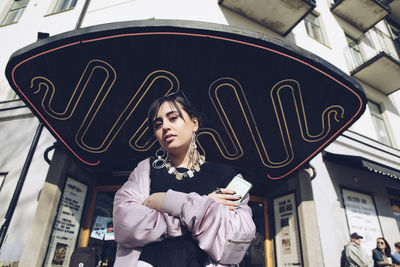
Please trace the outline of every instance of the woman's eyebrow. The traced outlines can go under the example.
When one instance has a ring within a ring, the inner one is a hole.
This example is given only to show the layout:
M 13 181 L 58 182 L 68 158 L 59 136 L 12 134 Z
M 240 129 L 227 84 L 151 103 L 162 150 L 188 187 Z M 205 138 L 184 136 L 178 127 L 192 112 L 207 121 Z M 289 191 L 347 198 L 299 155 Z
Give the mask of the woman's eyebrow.
M 166 116 L 168 116 L 172 114 L 177 113 L 179 114 L 179 112 L 175 110 L 173 110 L 168 112 L 167 111 Z
M 179 115 L 179 112 L 175 110 L 173 110 L 166 113 L 167 118 L 170 114 L 171 115 L 175 113 L 178 113 Z M 160 118 L 162 117 L 157 117 L 153 120 L 153 124 L 154 123 L 157 121 L 163 120 Z

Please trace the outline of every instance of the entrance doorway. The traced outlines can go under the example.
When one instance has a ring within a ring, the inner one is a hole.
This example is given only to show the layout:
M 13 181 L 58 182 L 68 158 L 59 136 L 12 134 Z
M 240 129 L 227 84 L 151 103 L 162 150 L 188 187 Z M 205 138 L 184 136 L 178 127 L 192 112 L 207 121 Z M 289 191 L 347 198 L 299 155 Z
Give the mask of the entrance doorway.
M 99 266 L 106 267 L 113 266 L 115 260 L 116 250 L 116 243 L 114 240 L 114 234 L 112 218 L 114 196 L 116 192 L 121 186 L 99 186 L 94 189 L 88 209 L 87 218 L 86 218 L 79 247 L 94 247 L 97 253 L 97 257 L 100 262 Z
M 116 248 L 116 243 L 114 240 L 112 221 L 113 200 L 116 192 L 121 186 L 99 186 L 94 189 L 88 209 L 87 217 L 85 220 L 84 229 L 80 238 L 79 247 L 96 247 L 97 255 L 101 262 L 100 266 L 112 266 L 115 260 Z M 261 197 L 251 196 L 249 205 L 252 209 L 253 215 L 253 219 L 256 225 L 256 235 L 242 262 L 240 263 L 240 267 L 273 267 L 272 241 L 269 229 L 268 208 L 268 203 L 266 199 Z

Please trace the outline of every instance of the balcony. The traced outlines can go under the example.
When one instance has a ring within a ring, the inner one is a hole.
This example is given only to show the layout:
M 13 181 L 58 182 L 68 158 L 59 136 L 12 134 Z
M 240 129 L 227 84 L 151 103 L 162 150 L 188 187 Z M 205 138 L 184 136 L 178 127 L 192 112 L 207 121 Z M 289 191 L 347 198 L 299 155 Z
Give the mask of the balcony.
M 395 1 L 391 1 L 389 5 L 392 11 L 391 15 L 390 13 L 390 18 L 395 22 L 398 24 L 400 24 L 400 1 L 396 0 Z
M 400 88 L 400 62 L 398 52 L 395 45 L 398 43 L 398 39 L 394 40 L 385 34 L 376 29 L 373 29 L 369 31 L 359 39 L 350 44 L 345 50 L 345 55 L 351 75 L 359 80 L 364 82 L 374 87 L 387 95 L 392 93 Z
M 332 4 L 331 9 L 332 12 L 358 29 L 362 32 L 365 32 L 381 20 L 391 13 L 391 9 L 387 2 L 391 1 L 379 0 L 331 0 Z
M 316 7 L 315 0 L 292 0 L 288 1 L 278 0 L 219 0 L 219 4 L 240 14 L 268 28 L 273 31 L 285 36 L 312 10 Z

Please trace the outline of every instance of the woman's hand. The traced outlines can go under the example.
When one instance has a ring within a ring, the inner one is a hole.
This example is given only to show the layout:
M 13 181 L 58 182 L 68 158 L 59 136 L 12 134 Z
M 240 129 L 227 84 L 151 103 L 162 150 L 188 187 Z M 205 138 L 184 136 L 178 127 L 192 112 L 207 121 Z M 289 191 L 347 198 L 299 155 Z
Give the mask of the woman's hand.
M 163 201 L 166 193 L 164 192 L 160 192 L 158 193 L 154 193 L 145 199 L 142 204 L 143 205 L 149 208 L 154 209 L 158 211 L 162 211 Z
M 208 194 L 208 196 L 218 203 L 222 204 L 222 205 L 227 207 L 232 210 L 239 208 L 240 208 L 240 204 L 234 201 L 240 199 L 240 197 L 236 196 L 235 193 L 228 189 L 222 188 L 217 190 L 212 192 L 213 193 Z

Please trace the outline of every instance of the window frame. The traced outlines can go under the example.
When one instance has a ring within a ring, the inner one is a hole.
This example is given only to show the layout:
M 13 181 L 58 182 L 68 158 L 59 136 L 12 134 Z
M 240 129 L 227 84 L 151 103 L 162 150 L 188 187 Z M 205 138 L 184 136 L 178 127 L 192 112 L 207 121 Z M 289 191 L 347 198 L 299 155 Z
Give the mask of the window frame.
M 354 64 L 357 66 L 361 65 L 364 61 L 364 56 L 361 48 L 359 42 L 358 42 L 350 36 L 346 34 L 346 38 L 348 45 L 352 62 Z
M 383 114 L 381 104 L 371 100 L 368 100 L 368 107 L 374 127 L 377 139 L 377 141 L 381 143 L 391 147 L 393 146 L 393 142 L 390 135 L 389 129 Z M 382 129 L 384 132 L 386 136 L 387 142 L 383 139 L 386 137 L 380 135 L 379 133 Z M 377 121 L 381 122 L 381 125 L 383 125 L 383 128 L 379 128 Z M 378 112 L 374 112 L 376 111 L 372 109 L 372 105 L 376 107 Z
M 25 10 L 29 3 L 29 0 L 22 0 L 16 1 L 18 0 L 12 0 L 14 1 L 10 1 L 8 9 L 1 18 L 1 20 L 0 27 L 14 24 L 18 23 L 21 18 L 22 17 Z M 11 13 L 15 13 L 12 16 L 11 15 L 10 17 Z
M 329 46 L 329 44 L 327 36 L 324 28 L 323 23 L 320 17 L 320 14 L 315 12 L 311 12 L 305 16 L 304 19 L 305 28 L 308 36 L 313 39 L 326 46 Z M 315 36 L 315 30 L 317 30 L 318 36 Z M 310 19 L 310 16 L 314 17 L 312 18 L 314 19 Z
M 71 10 L 75 8 L 77 3 L 78 3 L 78 0 L 55 0 L 57 1 L 53 1 L 52 5 L 50 6 L 49 11 L 47 15 L 50 15 L 60 13 Z

